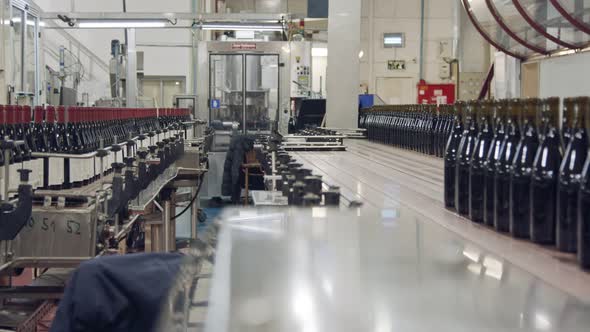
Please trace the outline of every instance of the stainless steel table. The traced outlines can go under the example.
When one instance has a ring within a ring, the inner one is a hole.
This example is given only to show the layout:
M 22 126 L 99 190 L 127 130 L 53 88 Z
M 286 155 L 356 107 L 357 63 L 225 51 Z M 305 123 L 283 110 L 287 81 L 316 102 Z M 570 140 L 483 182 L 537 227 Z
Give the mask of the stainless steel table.
M 543 331 L 578 332 L 590 330 L 590 300 L 565 293 L 496 255 L 432 222 L 413 209 L 402 207 L 385 209 L 356 209 L 341 211 L 322 208 L 303 210 L 269 208 L 228 210 L 223 214 L 209 299 L 209 309 L 205 326 L 206 332 L 253 331 L 341 332 L 352 331 L 390 332 L 397 331 Z

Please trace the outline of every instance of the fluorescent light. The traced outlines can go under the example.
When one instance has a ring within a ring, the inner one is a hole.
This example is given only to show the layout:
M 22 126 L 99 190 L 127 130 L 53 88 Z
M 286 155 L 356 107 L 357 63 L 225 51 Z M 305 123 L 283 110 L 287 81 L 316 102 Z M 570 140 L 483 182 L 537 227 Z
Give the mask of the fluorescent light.
M 405 42 L 405 38 L 404 33 L 385 33 L 383 37 L 383 41 L 385 49 L 386 48 L 393 48 L 404 47 Z
M 364 52 L 362 49 L 359 53 L 359 59 L 362 59 L 364 56 Z
M 391 44 L 393 45 L 397 44 L 401 44 L 403 40 L 401 37 L 387 37 L 389 38 L 385 38 L 384 41 L 387 44 Z
M 235 23 L 213 22 L 203 23 L 200 25 L 201 29 L 206 30 L 220 30 L 243 31 L 268 31 L 283 32 L 283 24 L 266 24 L 262 23 L 258 24 L 248 23 Z
M 132 21 L 116 20 L 106 21 L 102 20 L 100 21 L 81 21 L 77 24 L 79 28 L 161 28 L 166 26 L 166 21 Z
M 312 56 L 317 57 L 327 57 L 328 55 L 328 50 L 327 48 L 319 47 L 317 48 L 312 48 Z

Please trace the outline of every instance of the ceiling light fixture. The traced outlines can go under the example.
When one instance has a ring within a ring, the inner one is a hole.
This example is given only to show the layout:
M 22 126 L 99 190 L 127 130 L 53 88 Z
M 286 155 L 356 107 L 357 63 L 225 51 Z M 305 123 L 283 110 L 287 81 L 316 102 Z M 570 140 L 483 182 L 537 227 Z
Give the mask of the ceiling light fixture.
M 161 28 L 166 27 L 167 20 L 86 20 L 82 21 L 78 21 L 78 28 L 93 28 L 97 29 L 120 28 Z
M 260 31 L 283 32 L 283 25 L 279 23 L 246 23 L 212 22 L 207 23 L 201 23 L 199 27 L 203 30 L 215 30 L 222 31 L 220 30 L 243 31 Z

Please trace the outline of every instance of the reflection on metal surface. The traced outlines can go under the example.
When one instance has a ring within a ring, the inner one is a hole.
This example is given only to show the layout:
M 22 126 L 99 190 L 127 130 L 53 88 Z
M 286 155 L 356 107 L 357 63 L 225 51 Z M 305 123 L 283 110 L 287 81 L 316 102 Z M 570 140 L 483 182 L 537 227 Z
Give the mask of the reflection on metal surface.
M 494 255 L 433 223 L 424 222 L 424 218 L 411 209 L 400 207 L 399 228 L 383 227 L 380 210 L 362 209 L 360 218 L 354 210 L 326 209 L 324 218 L 310 210 L 281 209 L 227 210 L 223 213 L 210 296 L 210 304 L 205 331 L 380 331 L 449 331 L 510 330 L 575 332 L 586 330 L 590 324 L 590 303 L 569 295 L 545 283 L 514 265 L 503 262 Z M 322 222 L 324 231 L 313 230 L 317 222 Z M 282 233 L 278 238 L 275 233 L 278 229 Z
M 480 260 L 480 254 L 479 250 L 473 247 L 467 246 L 463 251 L 463 255 L 467 258 L 476 263 L 478 263 Z
M 488 276 L 498 280 L 501 280 L 503 275 L 503 264 L 498 260 L 492 257 L 489 256 L 484 258 L 483 266 L 484 266 L 486 270 L 485 271 L 486 276 Z
M 481 275 L 482 270 L 483 272 L 483 267 L 481 264 L 471 263 L 467 266 L 467 269 L 474 274 L 478 276 Z

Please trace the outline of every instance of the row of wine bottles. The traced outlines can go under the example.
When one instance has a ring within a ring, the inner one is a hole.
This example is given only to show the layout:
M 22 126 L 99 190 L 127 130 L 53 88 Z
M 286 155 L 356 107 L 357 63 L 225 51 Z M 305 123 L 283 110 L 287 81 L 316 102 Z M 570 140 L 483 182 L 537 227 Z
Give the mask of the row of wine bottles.
M 590 268 L 590 159 L 588 155 L 589 142 L 587 134 L 590 127 L 590 97 L 566 98 L 562 106 L 559 98 L 495 100 L 460 103 L 455 104 L 453 129 L 448 141 L 445 159 L 445 206 L 476 222 L 495 228 L 499 232 L 506 232 L 517 238 L 529 239 L 538 244 L 555 245 L 559 251 L 577 253 L 581 266 L 586 269 Z
M 367 136 L 369 140 L 439 157 L 443 158 L 448 138 L 453 128 L 453 105 L 387 105 L 385 106 L 377 106 L 361 112 L 359 127 L 367 130 Z
M 167 137 L 166 133 L 174 126 L 179 130 L 183 121 L 190 120 L 190 111 L 186 109 L 142 109 L 120 108 L 70 107 L 35 107 L 8 105 L 4 106 L 0 105 L 0 140 L 20 142 L 11 146 L 10 160 L 5 160 L 4 154 L 0 154 L 0 167 L 7 162 L 18 167 L 11 167 L 13 173 L 18 168 L 25 168 L 33 170 L 33 175 L 44 174 L 46 187 L 48 176 L 53 188 L 58 188 L 65 179 L 79 177 L 87 178 L 87 173 L 97 174 L 96 160 L 90 160 L 91 166 L 83 167 L 77 164 L 85 164 L 80 160 L 65 161 L 52 158 L 34 158 L 32 153 L 84 154 L 122 142 L 142 134 L 154 136 L 162 133 L 162 139 Z M 105 169 L 109 169 L 115 158 L 111 155 L 104 162 Z M 70 172 L 71 176 L 63 173 Z M 117 160 L 122 162 L 122 157 Z
M 30 157 L 30 152 L 46 152 L 79 154 L 97 150 L 101 143 L 105 146 L 113 144 L 115 139 L 124 140 L 139 134 L 165 130 L 172 123 L 182 120 L 190 120 L 189 109 L 117 109 L 109 108 L 55 107 L 51 106 L 31 108 L 27 106 L 0 105 L 0 135 L 3 139 L 7 137 L 15 141 L 23 141 L 24 144 L 14 149 L 13 162 L 19 162 L 26 158 Z

